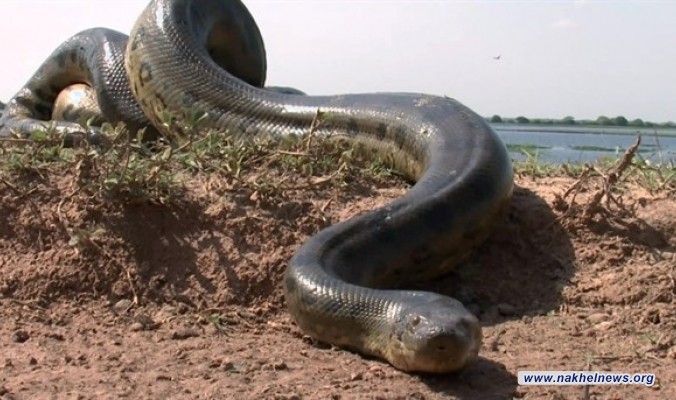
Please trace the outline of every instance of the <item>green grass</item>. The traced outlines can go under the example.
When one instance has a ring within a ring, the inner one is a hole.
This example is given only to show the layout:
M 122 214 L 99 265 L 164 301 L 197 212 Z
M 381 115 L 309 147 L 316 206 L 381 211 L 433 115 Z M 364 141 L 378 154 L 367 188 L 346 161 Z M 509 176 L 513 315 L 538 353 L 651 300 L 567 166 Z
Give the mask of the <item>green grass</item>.
M 533 144 L 506 144 L 508 151 L 515 152 L 520 152 L 528 154 L 532 154 L 536 152 L 541 149 L 550 149 L 551 147 L 544 146 L 540 146 Z
M 536 154 L 525 152 L 526 160 L 513 162 L 515 173 L 522 176 L 536 178 L 559 176 L 567 176 L 573 178 L 578 178 L 586 168 L 593 167 L 594 171 L 606 171 L 614 167 L 620 162 L 621 156 L 604 157 L 593 163 L 571 163 L 557 164 L 542 162 Z M 671 162 L 661 163 L 652 162 L 642 157 L 639 148 L 632 160 L 631 165 L 623 175 L 623 180 L 632 182 L 651 191 L 670 190 L 676 189 L 676 163 Z M 592 173 L 598 175 L 597 172 Z
M 368 152 L 357 151 L 359 146 L 345 140 L 321 140 L 315 137 L 312 130 L 305 136 L 280 138 L 260 137 L 244 140 L 230 132 L 206 131 L 198 135 L 199 126 L 204 114 L 195 113 L 188 120 L 190 125 L 186 131 L 194 133 L 180 145 L 173 145 L 163 140 L 151 145 L 140 142 L 141 134 L 131 138 L 123 125 L 113 126 L 106 123 L 102 128 L 105 146 L 84 145 L 75 149 L 62 146 L 64 137 L 49 129 L 34 133 L 30 140 L 0 141 L 0 177 L 6 185 L 11 185 L 17 190 L 23 186 L 12 183 L 17 177 L 69 170 L 76 176 L 75 190 L 106 199 L 116 198 L 128 202 L 150 201 L 163 203 L 183 193 L 186 181 L 198 174 L 216 174 L 235 185 L 267 196 L 290 190 L 307 189 L 328 183 L 345 186 L 348 169 L 352 168 L 377 178 L 390 179 L 398 175 L 386 158 L 368 159 L 362 156 Z M 625 176 L 651 190 L 673 189 L 676 184 L 676 168 L 674 164 L 654 164 L 637 154 Z M 515 173 L 534 178 L 562 175 L 576 177 L 586 168 L 584 164 L 548 164 L 540 161 L 536 148 L 520 148 L 527 160 L 514 163 Z M 607 158 L 597 164 L 597 170 L 607 169 L 617 162 L 617 158 Z M 257 173 L 253 178 L 246 173 L 250 171 L 267 171 L 276 167 L 278 174 Z M 20 190 L 30 191 L 30 185 Z
M 101 198 L 114 198 L 129 202 L 152 201 L 161 203 L 181 194 L 187 180 L 199 174 L 216 174 L 239 188 L 246 188 L 263 195 L 318 186 L 330 182 L 342 186 L 350 173 L 363 173 L 384 179 L 395 175 L 385 160 L 366 160 L 351 142 L 338 139 L 318 140 L 311 131 L 306 135 L 281 138 L 257 137 L 244 140 L 232 133 L 209 130 L 196 134 L 200 119 L 199 114 L 192 122 L 196 132 L 179 145 L 161 141 L 151 144 L 140 142 L 141 134 L 131 138 L 123 125 L 114 126 L 106 124 L 101 130 L 106 146 L 95 146 L 85 143 L 81 147 L 69 148 L 63 146 L 65 137 L 51 130 L 36 132 L 28 140 L 20 139 L 0 140 L 0 175 L 8 184 L 14 179 L 29 175 L 62 174 L 65 168 L 77 177 L 77 191 Z M 251 171 L 265 172 L 250 175 Z M 267 174 L 273 168 L 276 174 Z

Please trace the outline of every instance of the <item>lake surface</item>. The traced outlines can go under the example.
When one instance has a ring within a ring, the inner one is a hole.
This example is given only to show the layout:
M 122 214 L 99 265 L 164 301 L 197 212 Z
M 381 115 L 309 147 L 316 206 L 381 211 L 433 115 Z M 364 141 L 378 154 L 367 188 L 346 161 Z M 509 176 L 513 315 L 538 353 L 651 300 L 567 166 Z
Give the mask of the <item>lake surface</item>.
M 593 161 L 603 158 L 621 156 L 627 148 L 635 144 L 638 135 L 641 134 L 641 144 L 639 148 L 639 156 L 654 163 L 676 163 L 676 129 L 647 129 L 609 127 L 539 126 L 507 124 L 491 124 L 508 148 L 513 159 L 524 160 L 532 156 L 543 162 L 556 163 L 580 163 Z

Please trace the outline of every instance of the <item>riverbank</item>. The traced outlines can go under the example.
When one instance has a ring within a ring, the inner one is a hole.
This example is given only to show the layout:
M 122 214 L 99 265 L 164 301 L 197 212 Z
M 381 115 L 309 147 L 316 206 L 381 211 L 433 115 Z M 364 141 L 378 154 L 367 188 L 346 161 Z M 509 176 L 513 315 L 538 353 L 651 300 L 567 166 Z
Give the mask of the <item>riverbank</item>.
M 491 124 L 508 148 L 512 157 L 520 161 L 535 159 L 539 162 L 560 164 L 567 163 L 574 163 L 578 164 L 616 158 L 635 143 L 639 136 L 642 141 L 638 153 L 639 158 L 654 165 L 667 165 L 676 163 L 676 130 L 640 130 L 629 128 L 613 128 L 609 129 L 596 127 L 560 127 L 504 124 Z
M 676 396 L 676 285 L 676 172 L 638 163 L 620 171 L 609 165 L 588 169 L 578 166 L 546 166 L 532 162 L 515 164 L 517 187 L 508 217 L 469 263 L 443 279 L 417 286 L 459 298 L 478 316 L 485 330 L 480 361 L 451 377 L 405 375 L 384 363 L 308 341 L 286 315 L 280 285 L 286 263 L 298 245 L 322 227 L 384 204 L 403 194 L 409 186 L 380 163 L 363 163 L 346 147 L 277 147 L 263 143 L 251 148 L 206 140 L 178 153 L 149 153 L 122 144 L 106 155 L 57 149 L 47 143 L 24 148 L 6 146 L 0 162 L 0 213 L 8 218 L 0 228 L 0 319 L 0 395 L 18 400 L 57 394 L 82 399 L 137 398 L 404 399 L 672 398 Z M 519 370 L 593 370 L 655 373 L 658 381 L 652 386 L 557 386 L 517 387 L 516 375 Z

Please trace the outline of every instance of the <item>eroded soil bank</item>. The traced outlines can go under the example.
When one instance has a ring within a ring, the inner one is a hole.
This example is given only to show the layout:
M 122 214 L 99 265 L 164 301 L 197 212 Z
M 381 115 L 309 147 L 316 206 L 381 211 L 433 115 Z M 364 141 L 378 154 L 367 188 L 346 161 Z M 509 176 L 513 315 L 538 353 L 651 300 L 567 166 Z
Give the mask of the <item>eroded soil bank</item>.
M 300 243 L 321 228 L 394 199 L 406 190 L 406 184 L 379 177 L 349 176 L 337 185 L 322 179 L 275 197 L 256 190 L 232 190 L 236 182 L 214 176 L 194 176 L 179 197 L 167 202 L 120 202 L 97 199 L 73 189 L 83 169 L 64 168 L 2 177 L 0 196 L 0 399 L 157 399 L 168 398 L 205 399 L 235 398 L 304 399 L 512 399 L 661 399 L 676 398 L 676 194 L 670 189 L 653 192 L 628 184 L 621 196 L 625 205 L 637 205 L 634 217 L 584 219 L 557 200 L 576 180 L 567 176 L 520 177 L 509 216 L 472 261 L 441 281 L 419 286 L 458 297 L 479 316 L 485 328 L 481 360 L 463 372 L 448 376 L 414 376 L 401 373 L 384 363 L 306 341 L 285 312 L 279 283 L 286 263 Z M 657 381 L 652 387 L 636 386 L 517 386 L 516 375 L 518 370 L 591 370 L 656 373 Z M 594 186 L 580 189 L 575 201 L 583 205 L 594 192 Z

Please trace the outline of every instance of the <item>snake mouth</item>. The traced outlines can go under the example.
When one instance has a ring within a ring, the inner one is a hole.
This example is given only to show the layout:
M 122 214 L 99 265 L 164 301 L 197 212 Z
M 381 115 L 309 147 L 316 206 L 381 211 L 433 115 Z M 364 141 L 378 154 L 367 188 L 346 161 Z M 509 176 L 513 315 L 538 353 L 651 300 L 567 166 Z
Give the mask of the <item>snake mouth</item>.
M 482 342 L 482 335 L 479 321 L 456 300 L 441 296 L 434 296 L 434 300 L 425 303 L 425 307 L 414 307 L 420 310 L 411 310 L 396 324 L 398 332 L 392 337 L 387 358 L 396 368 L 409 372 L 448 373 L 457 371 L 465 367 L 476 359 Z

